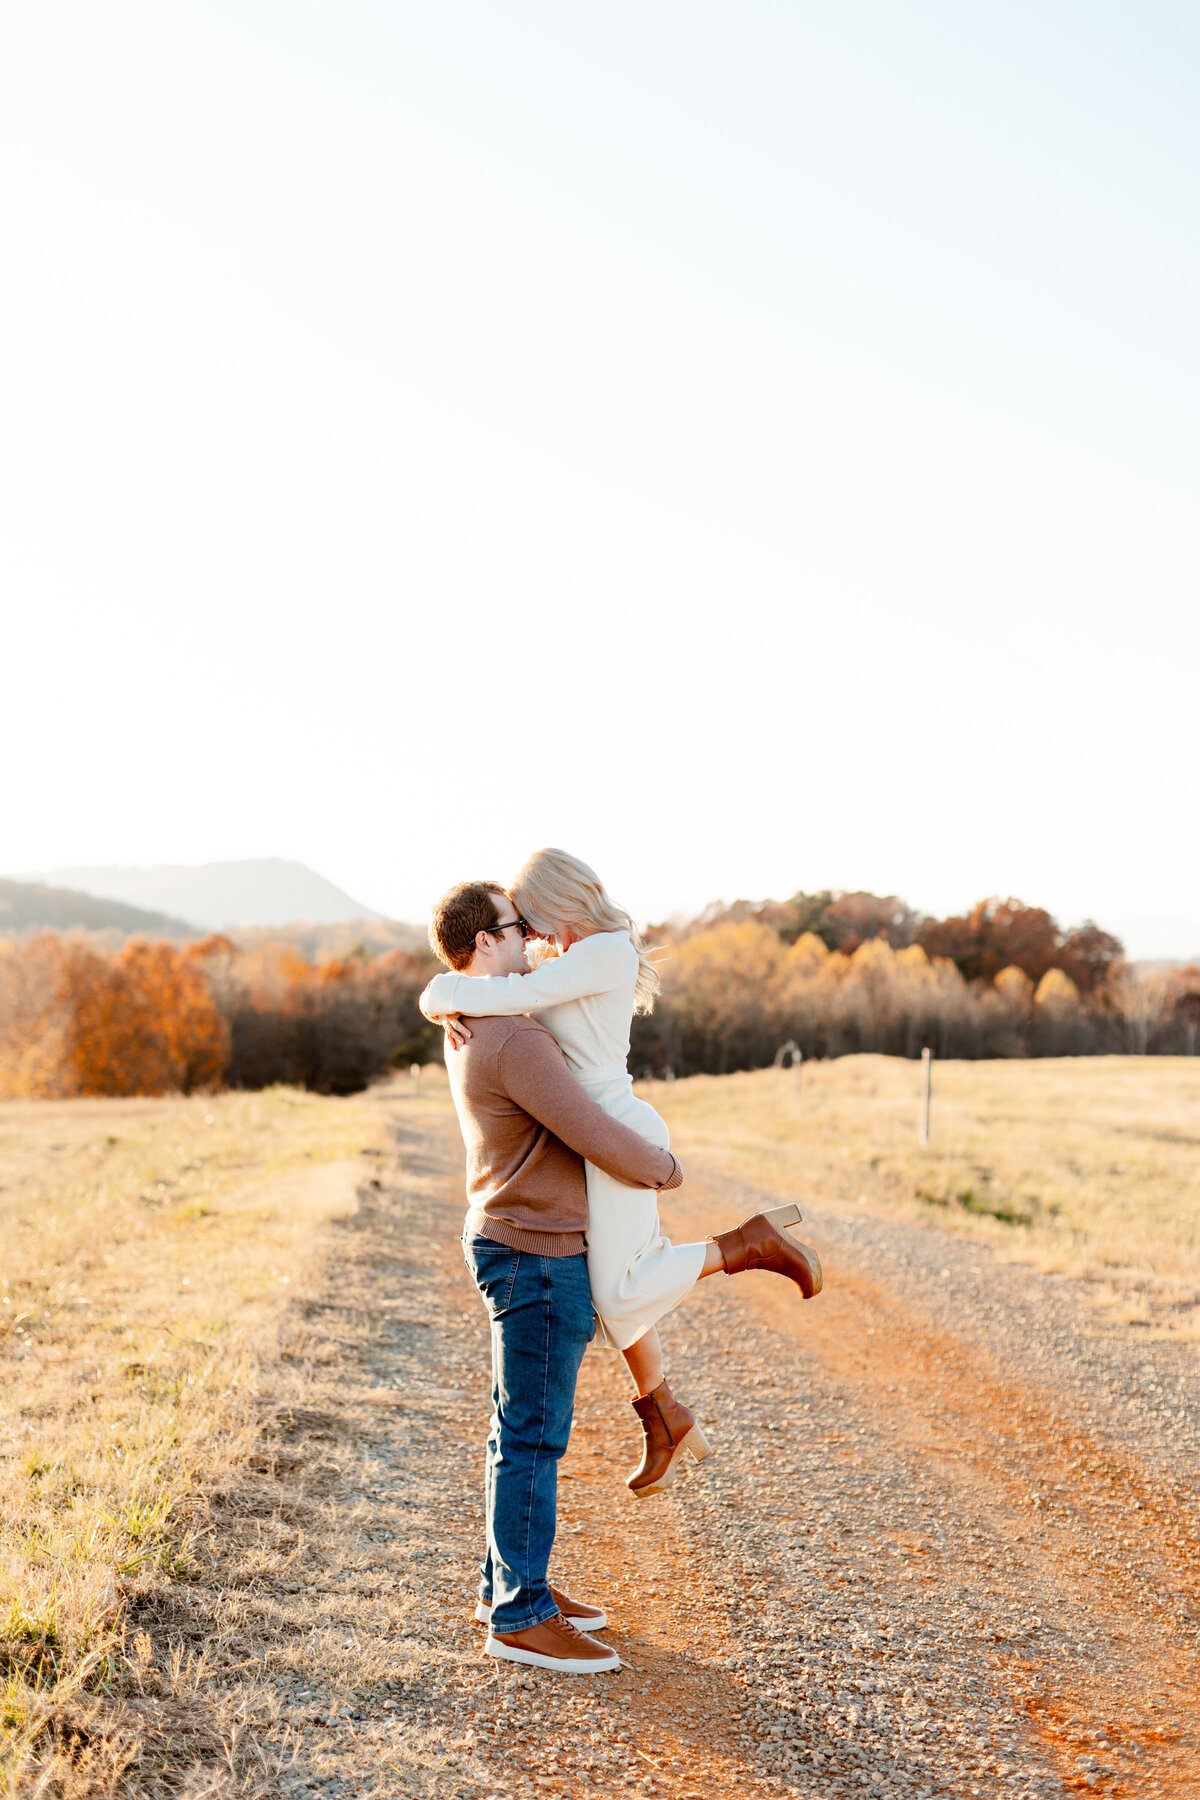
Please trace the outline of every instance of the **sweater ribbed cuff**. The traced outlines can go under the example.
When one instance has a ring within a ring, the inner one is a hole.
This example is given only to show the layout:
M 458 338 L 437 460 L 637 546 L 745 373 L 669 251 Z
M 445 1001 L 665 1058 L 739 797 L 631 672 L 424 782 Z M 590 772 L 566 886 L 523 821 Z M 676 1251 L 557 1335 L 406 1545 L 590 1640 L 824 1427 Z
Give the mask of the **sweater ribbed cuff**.
M 670 1176 L 659 1185 L 659 1191 L 677 1188 L 683 1184 L 683 1170 L 678 1160 L 671 1151 L 666 1152 L 671 1158 L 673 1166 Z

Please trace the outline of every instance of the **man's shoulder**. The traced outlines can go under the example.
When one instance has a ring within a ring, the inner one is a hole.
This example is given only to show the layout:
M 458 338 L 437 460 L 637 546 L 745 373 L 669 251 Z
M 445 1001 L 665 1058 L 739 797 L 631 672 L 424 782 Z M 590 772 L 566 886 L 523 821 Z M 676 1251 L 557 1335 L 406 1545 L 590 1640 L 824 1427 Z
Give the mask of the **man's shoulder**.
M 567 1068 L 561 1049 L 550 1030 L 527 1016 L 491 1018 L 463 1015 L 473 1035 L 461 1049 L 447 1051 L 448 1069 L 453 1058 L 452 1079 L 462 1092 L 480 1097 L 486 1092 L 511 1094 L 514 1088 L 526 1093 L 529 1081 L 540 1084 L 549 1080 L 556 1067 Z
M 524 1015 L 508 1016 L 483 1016 L 464 1013 L 463 1017 L 467 1022 L 472 1034 L 472 1041 L 478 1039 L 482 1042 L 501 1042 L 510 1036 L 532 1031 L 552 1036 L 548 1029 L 533 1017 Z
M 519 1053 L 544 1048 L 540 1040 L 546 1040 L 558 1050 L 558 1043 L 548 1028 L 533 1017 L 523 1015 L 499 1017 L 464 1015 L 472 1035 L 462 1053 L 469 1053 L 473 1047 L 490 1057 L 498 1057 L 504 1049 L 510 1046 Z

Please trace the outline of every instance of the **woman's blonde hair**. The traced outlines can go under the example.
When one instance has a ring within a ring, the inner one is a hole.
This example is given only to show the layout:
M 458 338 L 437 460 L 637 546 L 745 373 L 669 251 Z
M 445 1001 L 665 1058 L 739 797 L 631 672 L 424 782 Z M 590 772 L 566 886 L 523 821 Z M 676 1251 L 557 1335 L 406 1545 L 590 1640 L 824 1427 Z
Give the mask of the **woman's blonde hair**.
M 545 848 L 531 854 L 508 890 L 521 915 L 539 935 L 552 935 L 563 925 L 588 932 L 627 930 L 640 963 L 635 989 L 635 1013 L 651 1013 L 662 982 L 659 971 L 629 915 L 611 899 L 595 871 L 579 859 L 557 848 Z

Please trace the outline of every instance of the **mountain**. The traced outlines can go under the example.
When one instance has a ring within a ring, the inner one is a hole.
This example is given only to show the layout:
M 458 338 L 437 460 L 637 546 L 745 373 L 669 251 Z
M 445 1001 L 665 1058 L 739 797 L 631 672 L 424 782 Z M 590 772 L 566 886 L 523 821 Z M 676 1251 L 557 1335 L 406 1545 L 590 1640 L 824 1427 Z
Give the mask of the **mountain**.
M 79 928 L 90 931 L 114 929 L 126 935 L 141 934 L 158 937 L 188 938 L 195 935 L 195 928 L 179 918 L 64 887 L 0 879 L 0 934 L 20 934 L 46 927 L 62 930 Z
M 295 923 L 326 924 L 361 919 L 377 920 L 382 917 L 303 864 L 281 857 L 191 865 L 165 865 L 148 868 L 102 866 L 65 868 L 35 878 L 56 888 L 67 887 L 136 907 L 149 907 L 171 913 L 202 930 L 221 930 L 247 926 L 283 926 Z

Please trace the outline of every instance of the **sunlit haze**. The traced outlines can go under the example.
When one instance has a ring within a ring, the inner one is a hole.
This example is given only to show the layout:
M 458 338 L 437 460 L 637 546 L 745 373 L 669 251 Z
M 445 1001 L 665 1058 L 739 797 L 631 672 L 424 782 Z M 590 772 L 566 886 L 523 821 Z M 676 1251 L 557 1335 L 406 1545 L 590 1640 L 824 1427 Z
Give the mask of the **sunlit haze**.
M 3 872 L 276 855 L 300 858 L 381 912 L 416 919 L 453 879 L 508 876 L 532 847 L 558 842 L 586 857 L 642 920 L 724 899 L 831 886 L 894 891 L 935 912 L 997 892 L 1127 931 L 1135 954 L 1200 951 L 1196 804 L 1198 289 L 1198 12 L 1182 5 L 956 4 L 519 5 L 13 2 L 0 35 L 0 143 L 5 161 L 0 573 L 5 613 Z

